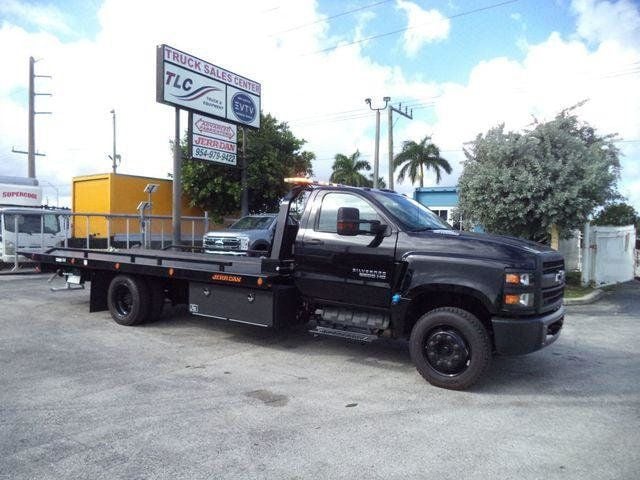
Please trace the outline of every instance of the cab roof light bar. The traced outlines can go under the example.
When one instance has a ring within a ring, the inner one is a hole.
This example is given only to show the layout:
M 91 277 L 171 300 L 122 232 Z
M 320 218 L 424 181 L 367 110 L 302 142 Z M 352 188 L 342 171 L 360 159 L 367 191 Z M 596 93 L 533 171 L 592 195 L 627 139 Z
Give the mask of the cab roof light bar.
M 289 177 L 284 179 L 284 183 L 289 183 L 301 185 L 310 185 L 331 186 L 338 186 L 339 184 L 328 182 L 320 181 L 316 181 L 309 178 L 303 177 Z

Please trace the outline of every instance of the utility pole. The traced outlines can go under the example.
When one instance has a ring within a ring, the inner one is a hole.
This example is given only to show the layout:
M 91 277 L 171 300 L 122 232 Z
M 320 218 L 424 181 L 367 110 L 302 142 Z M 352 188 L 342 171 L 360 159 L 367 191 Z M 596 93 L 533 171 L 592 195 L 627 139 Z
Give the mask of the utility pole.
M 110 112 L 113 118 L 113 155 L 108 157 L 112 160 L 112 165 L 113 173 L 116 174 L 117 167 L 120 163 L 121 155 L 117 154 L 116 145 L 116 113 L 114 108 Z
M 388 104 L 391 99 L 387 96 L 382 98 L 385 103 L 384 107 L 376 108 L 371 107 L 371 98 L 366 98 L 364 102 L 369 105 L 370 109 L 376 111 L 376 127 L 375 148 L 374 163 L 373 184 L 373 188 L 378 188 L 379 170 L 379 157 L 380 123 L 380 111 L 386 109 Z
M 28 106 L 29 110 L 28 115 L 28 177 L 32 178 L 36 178 L 35 169 L 35 111 L 34 72 L 34 65 L 35 61 L 32 55 L 29 59 L 29 97 Z
M 35 96 L 51 96 L 51 93 L 35 93 L 35 78 L 51 78 L 51 76 L 45 75 L 35 75 L 34 69 L 35 59 L 31 56 L 29 59 L 29 67 L 28 118 L 28 147 L 26 152 L 12 148 L 12 152 L 16 153 L 27 154 L 28 162 L 28 178 L 36 178 L 35 161 L 35 156 L 44 156 L 44 154 L 36 153 L 35 148 L 35 114 L 51 114 L 51 112 L 35 112 Z
M 402 104 L 400 103 L 397 109 L 391 105 L 389 106 L 388 115 L 388 127 L 389 169 L 389 183 L 388 187 L 390 190 L 394 190 L 394 172 L 395 168 L 394 164 L 393 147 L 393 113 L 394 111 L 405 117 L 409 119 L 413 119 L 412 114 L 412 108 L 409 113 L 406 105 L 403 113 L 402 108 Z

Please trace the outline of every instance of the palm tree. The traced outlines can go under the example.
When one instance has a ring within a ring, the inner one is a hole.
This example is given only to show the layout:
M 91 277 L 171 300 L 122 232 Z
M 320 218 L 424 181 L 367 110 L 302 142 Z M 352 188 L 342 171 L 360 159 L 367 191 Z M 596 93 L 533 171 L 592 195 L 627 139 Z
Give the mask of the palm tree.
M 452 169 L 448 161 L 440 156 L 440 150 L 436 145 L 430 142 L 431 137 L 425 136 L 419 144 L 413 141 L 405 141 L 401 152 L 395 157 L 394 162 L 396 168 L 403 165 L 398 174 L 397 182 L 401 183 L 407 175 L 414 185 L 419 178 L 420 187 L 424 187 L 424 178 L 425 170 L 433 169 L 436 174 L 436 183 L 440 183 L 441 179 L 441 170 L 444 170 L 447 174 L 451 173 Z
M 370 171 L 371 167 L 368 161 L 359 159 L 361 153 L 357 151 L 349 157 L 343 154 L 336 154 L 334 163 L 332 167 L 333 171 L 330 178 L 331 182 L 354 186 L 372 186 L 373 182 L 359 172 L 363 170 Z
M 387 187 L 386 182 L 383 177 L 379 177 L 378 180 L 378 188 L 381 189 L 386 189 Z M 368 186 L 373 186 L 373 182 L 374 176 L 373 178 L 373 173 L 370 173 L 368 178 L 369 178 L 370 185 Z

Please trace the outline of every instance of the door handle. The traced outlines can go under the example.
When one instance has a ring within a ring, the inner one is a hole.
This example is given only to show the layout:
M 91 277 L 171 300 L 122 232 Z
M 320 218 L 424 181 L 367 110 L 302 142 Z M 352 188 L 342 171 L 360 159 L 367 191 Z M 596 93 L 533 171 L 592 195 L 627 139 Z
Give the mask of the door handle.
M 305 245 L 323 245 L 324 243 L 325 242 L 319 239 L 310 239 L 302 242 Z

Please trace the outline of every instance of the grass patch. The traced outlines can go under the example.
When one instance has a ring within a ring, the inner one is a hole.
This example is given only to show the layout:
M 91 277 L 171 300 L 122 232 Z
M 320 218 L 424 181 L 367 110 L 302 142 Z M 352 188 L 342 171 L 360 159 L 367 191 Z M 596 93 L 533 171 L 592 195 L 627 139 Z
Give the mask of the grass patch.
M 564 296 L 566 298 L 579 298 L 584 296 L 594 291 L 594 288 L 587 286 L 586 287 L 581 285 L 581 276 L 580 272 L 575 271 L 567 272 L 565 289 Z
M 590 287 L 585 287 L 577 285 L 572 285 L 568 284 L 565 286 L 564 297 L 567 298 L 579 298 L 584 296 L 594 291 L 594 289 Z

